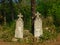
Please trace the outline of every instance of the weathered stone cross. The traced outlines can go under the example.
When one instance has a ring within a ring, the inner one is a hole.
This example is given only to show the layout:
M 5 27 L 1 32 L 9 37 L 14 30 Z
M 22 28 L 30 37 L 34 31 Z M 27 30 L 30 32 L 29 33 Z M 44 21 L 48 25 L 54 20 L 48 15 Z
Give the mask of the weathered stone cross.
M 20 13 L 18 16 L 20 18 L 24 16 Z
M 41 15 L 38 11 L 35 15 L 37 16 L 37 18 Z

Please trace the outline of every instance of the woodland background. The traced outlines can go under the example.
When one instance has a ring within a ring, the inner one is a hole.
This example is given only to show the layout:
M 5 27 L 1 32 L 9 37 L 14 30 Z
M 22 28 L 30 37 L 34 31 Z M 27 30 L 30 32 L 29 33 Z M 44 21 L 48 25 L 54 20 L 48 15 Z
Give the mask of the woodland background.
M 17 14 L 18 15 L 20 13 L 22 13 L 23 17 L 24 25 L 24 30 L 29 30 L 30 32 L 31 28 L 31 15 L 32 17 L 31 10 L 31 0 L 0 0 L 0 39 L 3 39 L 5 41 L 11 41 L 12 37 L 13 37 L 16 23 L 15 23 L 18 18 Z M 40 41 L 48 40 L 51 39 L 55 39 L 56 37 L 60 32 L 60 0 L 36 0 L 36 11 L 39 11 L 41 13 L 42 17 L 43 25 L 44 35 L 42 36 Z M 49 29 L 48 30 L 44 28 L 48 27 Z M 26 35 L 26 34 L 25 33 L 25 35 Z

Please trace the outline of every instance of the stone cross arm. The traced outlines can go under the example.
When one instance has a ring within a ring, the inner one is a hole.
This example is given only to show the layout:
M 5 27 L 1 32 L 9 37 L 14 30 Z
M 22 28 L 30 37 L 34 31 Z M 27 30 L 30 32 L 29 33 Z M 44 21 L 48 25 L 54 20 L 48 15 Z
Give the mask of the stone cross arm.
M 35 15 L 38 17 L 41 15 L 38 11 Z
M 20 18 L 24 16 L 20 13 L 18 16 Z

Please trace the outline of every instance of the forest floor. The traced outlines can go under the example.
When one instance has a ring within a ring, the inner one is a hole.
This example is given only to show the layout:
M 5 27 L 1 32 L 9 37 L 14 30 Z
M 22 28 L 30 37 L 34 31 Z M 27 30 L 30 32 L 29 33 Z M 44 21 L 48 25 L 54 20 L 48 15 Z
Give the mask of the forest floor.
M 59 34 L 56 39 L 56 41 L 50 41 L 52 42 L 46 41 L 42 43 L 32 44 L 22 44 L 18 42 L 5 42 L 1 40 L 0 41 L 0 45 L 60 45 L 60 34 Z
M 0 40 L 0 45 L 60 45 L 60 34 L 58 34 L 57 38 L 54 40 L 49 41 L 51 40 L 47 41 L 42 42 L 44 43 L 37 43 L 33 42 L 35 43 L 31 43 L 29 44 L 25 43 L 21 42 L 23 43 L 15 42 L 6 42 L 1 39 Z M 1 30 L 3 29 L 0 29 L 0 36 L 1 34 L 2 31 Z M 9 33 L 8 31 L 7 35 Z M 5 33 L 4 32 L 4 34 L 5 34 Z M 5 39 L 5 38 L 4 37 L 4 39 Z

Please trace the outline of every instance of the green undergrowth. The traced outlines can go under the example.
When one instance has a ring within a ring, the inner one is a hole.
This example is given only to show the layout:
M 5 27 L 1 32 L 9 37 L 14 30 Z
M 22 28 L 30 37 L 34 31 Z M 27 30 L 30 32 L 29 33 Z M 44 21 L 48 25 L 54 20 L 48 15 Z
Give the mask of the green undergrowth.
M 2 39 L 3 41 L 9 41 L 9 42 L 12 41 L 13 36 L 14 37 L 14 33 L 15 33 L 15 21 L 10 23 L 10 24 L 7 24 L 6 26 L 3 25 L 1 30 L 0 30 L 0 39 Z M 55 28 L 53 28 L 53 25 L 49 27 L 49 29 L 47 30 L 43 28 L 43 35 L 40 37 L 40 42 L 43 42 L 47 40 L 53 40 L 56 39 L 57 36 L 59 31 L 60 32 L 59 28 L 60 29 L 60 27 L 55 27 Z M 27 38 L 27 41 L 24 42 L 30 42 L 31 43 L 33 42 L 33 39 L 32 38 L 33 38 L 32 33 L 29 32 L 26 32 L 24 33 L 25 36 L 24 38 Z M 18 42 L 21 42 L 19 38 Z M 26 39 L 23 39 L 26 40 Z M 55 28 L 57 28 L 55 29 Z M 26 33 L 28 33 L 26 34 Z
M 11 41 L 11 40 L 14 36 L 15 26 L 15 22 L 11 22 L 10 24 L 4 25 L 3 25 L 1 30 L 0 33 L 0 39 L 3 39 L 3 41 Z
M 40 42 L 42 42 L 50 40 L 55 40 L 57 36 L 57 33 L 55 32 L 53 33 L 47 30 L 44 30 L 43 36 L 40 37 Z

